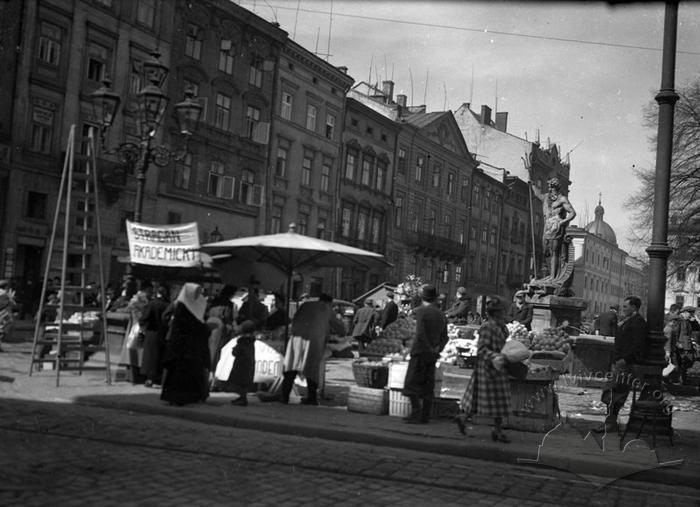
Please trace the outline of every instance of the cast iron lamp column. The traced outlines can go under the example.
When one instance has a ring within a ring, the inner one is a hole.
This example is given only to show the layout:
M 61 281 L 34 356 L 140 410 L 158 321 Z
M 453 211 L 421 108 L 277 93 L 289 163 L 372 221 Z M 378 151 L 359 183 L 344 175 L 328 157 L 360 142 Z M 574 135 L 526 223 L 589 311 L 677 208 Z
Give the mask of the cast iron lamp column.
M 134 212 L 134 222 L 141 222 L 146 175 L 151 162 L 158 166 L 163 167 L 174 161 L 184 160 L 188 153 L 187 148 L 188 140 L 195 131 L 203 108 L 195 99 L 191 90 L 185 91 L 186 99 L 174 106 L 179 126 L 180 133 L 184 139 L 184 148 L 176 153 L 163 146 L 153 146 L 152 141 L 162 121 L 169 98 L 163 93 L 162 88 L 169 71 L 168 67 L 160 62 L 158 50 L 151 53 L 152 58 L 143 64 L 145 77 L 149 84 L 139 91 L 139 115 L 138 122 L 141 139 L 139 144 L 128 142 L 108 150 L 105 145 L 105 137 L 107 130 L 111 127 L 120 105 L 121 99 L 111 88 L 111 82 L 107 80 L 103 81 L 103 86 L 91 94 L 95 117 L 99 121 L 101 144 L 105 154 L 117 154 L 123 163 L 136 163 L 136 178 L 137 182 Z
M 650 260 L 647 306 L 648 332 L 644 365 L 638 372 L 648 384 L 639 398 L 652 406 L 651 410 L 633 407 L 629 417 L 628 428 L 634 431 L 640 428 L 645 417 L 651 414 L 654 419 L 661 422 L 661 433 L 672 435 L 671 416 L 664 405 L 661 377 L 661 370 L 665 365 L 664 345 L 666 340 L 663 332 L 667 265 L 667 260 L 673 249 L 667 246 L 671 164 L 672 158 L 674 111 L 675 104 L 679 97 L 674 88 L 678 2 L 667 2 L 665 8 L 665 17 L 661 88 L 655 99 L 659 105 L 659 114 L 653 214 L 652 237 L 651 245 L 647 249 Z

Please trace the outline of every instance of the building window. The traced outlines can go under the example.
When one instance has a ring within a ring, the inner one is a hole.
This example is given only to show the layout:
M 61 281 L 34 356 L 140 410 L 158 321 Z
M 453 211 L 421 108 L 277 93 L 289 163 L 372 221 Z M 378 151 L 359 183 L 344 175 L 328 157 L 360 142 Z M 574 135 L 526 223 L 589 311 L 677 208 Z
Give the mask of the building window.
M 281 111 L 281 117 L 287 120 L 291 120 L 292 116 L 293 96 L 292 94 L 286 92 L 282 92 Z
M 58 66 L 60 62 L 61 40 L 61 29 L 51 24 L 42 21 L 39 42 L 38 55 L 38 59 L 43 63 L 55 66 Z
M 48 195 L 44 193 L 29 191 L 27 195 L 26 217 L 37 219 L 46 219 Z
M 246 130 L 248 138 L 252 139 L 255 131 L 256 126 L 260 120 L 260 109 L 252 106 L 248 106 L 246 112 Z
M 398 153 L 398 162 L 397 167 L 399 175 L 400 174 L 405 174 L 406 172 L 406 164 L 407 156 L 406 149 L 402 147 L 400 147 Z
M 34 106 L 32 112 L 31 150 L 35 152 L 45 153 L 49 153 L 51 149 L 52 135 L 54 116 L 54 112 L 49 109 L 37 106 Z
M 476 207 L 479 206 L 480 200 L 480 187 L 478 186 L 474 186 L 473 189 L 473 198 L 472 207 Z
M 434 188 L 438 188 L 440 186 L 441 172 L 441 165 L 436 163 L 434 165 L 433 163 L 432 185 Z
M 137 22 L 148 27 L 153 27 L 154 23 L 155 13 L 155 0 L 138 0 L 137 11 Z
M 182 223 L 182 217 L 180 213 L 169 211 L 167 217 L 167 224 L 178 224 Z
M 461 219 L 460 223 L 460 227 L 458 233 L 458 240 L 460 244 L 464 244 L 465 243 L 466 225 L 466 221 Z
M 346 155 L 345 174 L 345 178 L 349 180 L 354 180 L 355 175 L 356 157 L 356 152 L 347 151 Z
M 322 165 L 321 171 L 320 186 L 320 191 L 328 193 L 330 186 L 330 181 L 331 165 L 326 163 Z
M 302 161 L 301 181 L 301 185 L 309 187 L 311 186 L 312 168 L 312 159 L 307 155 L 305 155 Z
M 87 77 L 90 80 L 100 83 L 105 79 L 108 68 L 108 63 L 110 59 L 110 50 L 91 41 L 88 46 Z
M 277 156 L 277 160 L 275 170 L 275 176 L 282 177 L 282 178 L 286 177 L 286 170 L 287 164 L 288 152 L 287 148 L 283 147 L 278 147 Z
M 420 222 L 420 210 L 423 210 L 424 206 L 424 200 L 421 198 L 415 198 L 415 207 L 412 211 L 410 229 L 414 232 L 418 232 L 420 227 L 419 228 Z
M 226 130 L 230 129 L 229 128 L 230 116 L 231 102 L 231 98 L 221 93 L 217 93 L 216 100 L 215 127 Z
M 422 181 L 425 161 L 425 157 L 422 155 L 417 155 L 416 161 L 415 176 L 415 181 L 419 182 Z
M 315 131 L 316 129 L 317 107 L 313 105 L 308 105 L 307 108 L 306 127 L 308 130 Z
M 326 138 L 331 139 L 333 139 L 335 128 L 336 119 L 334 115 L 328 114 L 327 113 L 326 119 L 325 134 Z
M 373 157 L 365 154 L 363 157 L 362 171 L 361 176 L 361 184 L 369 186 L 371 182 L 371 172 L 374 161 Z
M 455 265 L 455 282 L 459 284 L 460 283 L 462 282 L 463 267 L 461 265 L 457 265 L 456 267 Z
M 681 266 L 677 268 L 676 275 L 676 280 L 679 282 L 685 282 L 686 278 L 686 271 L 685 267 Z
M 472 225 L 470 229 L 470 238 L 471 240 L 475 240 L 477 235 L 477 227 L 473 225 Z
M 375 181 L 376 182 L 375 187 L 378 192 L 383 192 L 385 187 L 386 169 L 386 162 L 380 161 L 377 162 L 377 167 Z
M 175 164 L 174 179 L 174 184 L 175 188 L 186 190 L 189 189 L 191 175 L 192 159 L 192 155 L 188 152 L 183 159 Z
M 378 245 L 380 237 L 380 227 L 381 221 L 379 216 L 374 215 L 371 220 L 370 241 L 373 245 Z
M 467 179 L 466 178 L 462 180 L 461 193 L 461 200 L 465 202 L 467 202 L 469 194 L 469 183 Z
M 493 226 L 491 231 L 491 235 L 490 242 L 491 246 L 495 246 L 496 244 L 497 227 Z
M 452 217 L 450 215 L 446 214 L 445 216 L 444 214 L 444 231 L 445 229 L 444 237 L 445 237 L 451 240 L 453 239 Z
M 397 229 L 402 227 L 404 196 L 402 193 L 397 193 L 394 202 L 394 224 Z
M 262 87 L 263 67 L 263 59 L 259 56 L 253 56 L 250 63 L 249 76 L 249 84 L 258 88 Z
M 487 244 L 488 240 L 488 227 L 487 225 L 483 225 L 481 238 L 481 242 L 485 244 Z
M 283 208 L 280 206 L 273 206 L 271 214 L 271 228 L 270 232 L 274 234 L 281 232 L 282 216 L 283 212 Z
M 352 220 L 351 222 L 352 210 L 347 207 L 343 207 L 341 215 L 341 235 L 346 238 L 350 237 L 351 226 Z
M 454 181 L 455 177 L 454 173 L 449 172 L 451 173 L 448 173 L 447 182 L 447 195 L 450 196 L 453 194 L 454 188 Z
M 428 231 L 430 235 L 435 235 L 436 233 L 437 215 L 437 209 L 433 207 L 430 211 L 429 220 L 429 227 Z
M 186 30 L 185 54 L 193 59 L 200 60 L 201 56 L 202 44 L 201 40 L 202 38 L 202 30 L 198 26 L 188 22 Z
M 233 178 L 224 175 L 225 170 L 224 163 L 217 161 L 212 161 L 210 167 L 208 183 L 208 194 L 215 197 L 229 199 L 233 198 Z
M 243 169 L 241 173 L 240 201 L 245 204 L 253 205 L 255 201 L 254 190 L 254 175 L 253 171 L 247 169 Z
M 363 241 L 367 239 L 367 228 L 369 216 L 369 212 L 365 209 L 360 209 L 358 214 L 357 233 L 357 238 L 359 241 Z
M 320 239 L 325 239 L 326 235 L 327 224 L 327 220 L 328 219 L 319 217 L 317 224 L 317 226 L 316 237 Z
M 143 87 L 143 81 L 142 62 L 137 60 L 132 60 L 131 63 L 129 78 L 129 87 L 128 94 L 132 99 L 136 99 L 139 93 Z
M 305 235 L 307 234 L 308 229 L 309 215 L 301 212 L 298 215 L 297 222 L 296 222 L 298 234 Z
M 220 49 L 219 56 L 218 69 L 223 72 L 230 75 L 233 73 L 233 68 L 234 60 L 232 48 L 232 41 L 227 39 L 222 39 L 220 43 Z

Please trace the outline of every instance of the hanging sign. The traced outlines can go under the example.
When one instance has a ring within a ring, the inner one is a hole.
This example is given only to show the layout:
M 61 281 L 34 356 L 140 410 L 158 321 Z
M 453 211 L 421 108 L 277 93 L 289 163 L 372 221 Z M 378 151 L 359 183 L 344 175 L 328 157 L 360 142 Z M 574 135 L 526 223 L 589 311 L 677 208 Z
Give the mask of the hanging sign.
M 137 264 L 180 267 L 193 267 L 200 266 L 200 248 L 198 228 L 196 222 L 173 225 L 154 225 L 132 222 L 127 220 L 126 224 L 130 253 L 130 262 Z

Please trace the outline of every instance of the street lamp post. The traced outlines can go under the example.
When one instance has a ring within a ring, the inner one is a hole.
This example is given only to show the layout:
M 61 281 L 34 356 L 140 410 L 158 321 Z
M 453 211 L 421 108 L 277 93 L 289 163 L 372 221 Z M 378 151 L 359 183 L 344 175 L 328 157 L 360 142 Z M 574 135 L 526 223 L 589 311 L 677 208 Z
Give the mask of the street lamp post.
M 156 49 L 148 61 L 144 62 L 144 76 L 148 84 L 139 91 L 139 114 L 138 121 L 140 137 L 139 143 L 125 142 L 114 148 L 108 149 L 105 145 L 105 136 L 111 126 L 118 111 L 121 99 L 111 88 L 111 82 L 104 79 L 102 87 L 91 94 L 95 117 L 99 123 L 101 144 L 104 154 L 117 154 L 123 163 L 136 163 L 136 178 L 137 184 L 134 211 L 134 222 L 141 222 L 142 218 L 144 191 L 147 173 L 150 163 L 163 167 L 174 161 L 183 160 L 187 155 L 187 144 L 198 124 L 202 109 L 191 90 L 185 91 L 185 99 L 174 106 L 180 133 L 184 139 L 184 148 L 179 151 L 172 151 L 162 145 L 154 146 L 152 142 L 163 119 L 169 97 L 161 90 L 170 69 L 159 60 L 160 55 Z
M 648 327 L 647 348 L 645 356 L 645 363 L 638 371 L 647 386 L 639 397 L 646 402 L 646 407 L 639 404 L 633 406 L 629 417 L 628 428 L 632 430 L 639 429 L 650 415 L 656 421 L 661 423 L 659 431 L 665 434 L 672 434 L 671 417 L 663 403 L 663 392 L 661 378 L 661 370 L 665 364 L 664 353 L 665 336 L 663 332 L 667 266 L 667 260 L 672 251 L 667 242 L 670 188 L 670 176 L 672 156 L 673 140 L 674 106 L 679 97 L 674 88 L 678 2 L 667 2 L 665 8 L 665 17 L 661 88 L 655 99 L 659 105 L 659 115 L 652 232 L 651 244 L 646 250 L 650 259 L 647 310 Z

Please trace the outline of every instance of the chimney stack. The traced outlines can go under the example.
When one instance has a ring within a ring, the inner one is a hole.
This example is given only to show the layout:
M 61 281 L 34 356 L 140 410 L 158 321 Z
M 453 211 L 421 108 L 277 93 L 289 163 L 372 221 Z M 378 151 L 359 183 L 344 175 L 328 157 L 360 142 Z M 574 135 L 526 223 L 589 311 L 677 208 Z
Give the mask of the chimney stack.
M 382 82 L 382 92 L 384 96 L 385 103 L 392 103 L 393 101 L 394 82 L 389 80 Z
M 482 105 L 481 108 L 481 120 L 482 124 L 489 125 L 491 122 L 491 113 L 492 111 L 490 107 L 486 105 Z
M 348 68 L 347 66 L 340 66 L 339 65 L 338 70 L 345 74 L 347 74 Z
M 505 133 L 507 130 L 508 112 L 496 112 L 495 128 L 500 131 Z
M 396 97 L 396 101 L 398 105 L 404 108 L 406 107 L 407 103 L 407 96 L 404 94 L 398 94 Z

